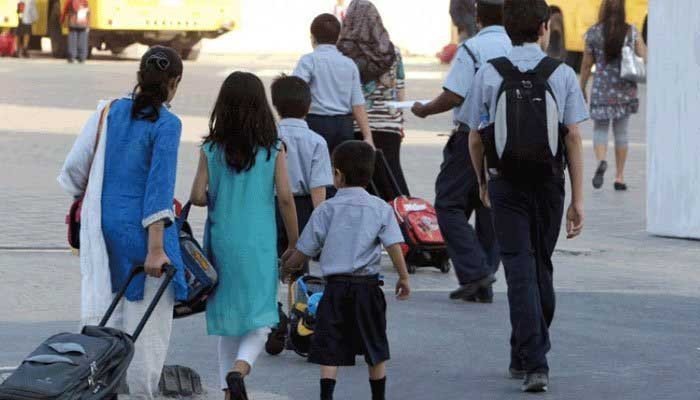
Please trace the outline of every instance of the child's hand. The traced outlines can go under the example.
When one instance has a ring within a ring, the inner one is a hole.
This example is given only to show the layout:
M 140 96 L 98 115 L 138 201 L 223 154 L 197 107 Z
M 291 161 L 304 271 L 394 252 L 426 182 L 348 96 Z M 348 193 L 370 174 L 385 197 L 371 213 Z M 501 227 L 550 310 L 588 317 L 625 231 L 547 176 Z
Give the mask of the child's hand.
M 396 285 L 396 290 L 395 292 L 397 299 L 402 300 L 406 300 L 409 298 L 411 290 L 409 285 L 409 281 L 408 278 L 402 278 L 404 279 L 399 279 L 399 280 Z
M 288 247 L 281 257 L 281 261 L 282 265 L 286 267 L 287 263 L 289 260 L 293 255 L 296 250 L 294 247 Z
M 299 256 L 295 248 L 288 248 L 284 253 L 281 260 L 282 266 L 282 275 L 287 282 L 293 275 L 299 271 L 301 266 L 304 262 L 299 262 Z

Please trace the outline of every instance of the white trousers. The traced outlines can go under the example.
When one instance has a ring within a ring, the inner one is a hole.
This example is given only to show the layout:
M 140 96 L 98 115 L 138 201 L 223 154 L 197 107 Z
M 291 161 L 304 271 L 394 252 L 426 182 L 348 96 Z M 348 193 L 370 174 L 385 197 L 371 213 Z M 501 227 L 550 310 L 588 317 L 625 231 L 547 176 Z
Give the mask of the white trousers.
M 244 361 L 252 367 L 265 346 L 266 341 L 271 328 L 260 328 L 250 332 L 243 336 L 220 336 L 218 343 L 218 352 L 221 386 L 222 390 L 227 389 L 226 376 L 232 369 L 236 361 Z
M 158 394 L 158 385 L 167 354 L 172 327 L 174 300 L 174 292 L 172 287 L 168 287 L 136 342 L 134 356 L 127 371 L 127 382 L 129 389 L 130 396 L 120 396 L 120 399 L 154 399 Z M 120 302 L 108 325 L 132 335 L 164 278 L 158 278 L 147 277 L 145 283 L 144 300 L 135 302 L 129 301 L 125 299 Z

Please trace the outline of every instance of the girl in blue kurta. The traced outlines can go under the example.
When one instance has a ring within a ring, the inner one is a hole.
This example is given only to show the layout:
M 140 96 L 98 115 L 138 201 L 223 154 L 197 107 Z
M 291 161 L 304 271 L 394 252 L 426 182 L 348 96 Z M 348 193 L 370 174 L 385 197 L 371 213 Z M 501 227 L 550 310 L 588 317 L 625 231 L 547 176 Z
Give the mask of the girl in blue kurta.
M 172 264 L 177 270 L 173 285 L 174 290 L 162 298 L 136 344 L 135 354 L 127 373 L 127 381 L 131 398 L 150 399 L 157 395 L 159 379 L 167 352 L 171 331 L 174 299 L 186 299 L 187 290 L 172 209 L 181 126 L 180 119 L 165 106 L 174 97 L 183 72 L 183 65 L 178 54 L 170 48 L 157 46 L 150 49 L 142 58 L 138 75 L 138 84 L 132 97 L 115 100 L 104 114 L 104 165 L 101 190 L 101 227 L 107 255 L 113 294 L 123 286 L 134 267 L 144 265 L 147 276 L 141 275 L 130 285 L 126 293 L 126 301 L 121 302 L 109 324 L 128 333 L 133 332 L 160 285 L 163 264 Z M 85 166 L 71 165 L 68 161 L 65 169 L 68 175 L 78 176 Z M 88 172 L 96 167 L 87 165 Z
M 208 334 L 220 336 L 218 345 L 221 385 L 228 399 L 247 400 L 243 378 L 249 374 L 254 362 L 264 347 L 270 328 L 278 323 L 277 298 L 278 271 L 277 266 L 275 196 L 276 192 L 289 241 L 289 248 L 294 249 L 298 236 L 296 213 L 287 173 L 285 150 L 278 139 L 275 121 L 266 97 L 264 86 L 258 77 L 250 73 L 236 72 L 228 77 L 222 87 L 210 120 L 210 132 L 201 148 L 199 164 L 190 199 L 194 205 L 209 207 L 205 235 L 205 248 L 219 275 L 219 283 L 213 296 L 208 299 L 206 313 Z

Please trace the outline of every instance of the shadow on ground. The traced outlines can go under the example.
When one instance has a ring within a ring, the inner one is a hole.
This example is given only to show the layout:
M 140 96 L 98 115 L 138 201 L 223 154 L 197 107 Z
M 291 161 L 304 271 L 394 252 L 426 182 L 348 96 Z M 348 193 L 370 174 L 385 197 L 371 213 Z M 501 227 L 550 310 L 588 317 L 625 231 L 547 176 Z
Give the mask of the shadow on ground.
M 542 398 L 557 399 L 697 399 L 700 392 L 698 373 L 700 349 L 697 333 L 700 329 L 697 311 L 700 307 L 700 299 L 687 297 L 607 293 L 567 293 L 559 293 L 557 315 L 552 332 L 553 348 L 550 354 L 551 374 L 551 391 Z M 389 369 L 389 398 L 414 399 L 427 398 L 445 400 L 519 398 L 518 382 L 505 379 L 508 364 L 507 337 L 509 328 L 505 293 L 498 293 L 494 305 L 477 305 L 449 302 L 444 292 L 419 292 L 408 302 L 389 301 L 389 328 L 393 357 Z M 278 357 L 262 356 L 249 382 L 251 390 L 302 400 L 317 397 L 317 369 L 291 352 Z M 191 366 L 201 373 L 208 388 L 217 387 L 216 339 L 206 336 L 202 316 L 175 322 L 169 362 Z M 54 322 L 23 324 L 2 322 L 0 332 L 0 365 L 16 364 L 44 338 L 55 332 L 75 329 L 75 322 Z M 365 367 L 342 369 L 336 399 L 369 398 Z M 218 393 L 210 393 L 209 398 L 219 398 Z

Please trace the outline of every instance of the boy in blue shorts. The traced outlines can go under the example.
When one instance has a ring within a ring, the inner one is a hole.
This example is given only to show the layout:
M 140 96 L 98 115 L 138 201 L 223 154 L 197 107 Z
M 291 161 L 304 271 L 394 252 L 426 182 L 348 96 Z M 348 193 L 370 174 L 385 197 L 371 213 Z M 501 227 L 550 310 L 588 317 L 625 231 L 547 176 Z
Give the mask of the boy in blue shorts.
M 363 355 L 368 365 L 373 400 L 385 400 L 386 373 L 385 366 L 390 357 L 386 328 L 386 304 L 379 275 L 382 245 L 386 248 L 399 275 L 395 291 L 399 300 L 406 300 L 410 295 L 409 278 L 400 245 L 404 240 L 391 207 L 382 200 L 369 194 L 365 189 L 372 176 L 375 163 L 375 151 L 368 143 L 352 140 L 339 145 L 333 153 L 334 183 L 338 190 L 336 196 L 320 205 L 313 213 L 292 255 L 284 261 L 285 274 L 291 273 L 311 257 L 321 254 L 320 267 L 327 284 L 316 314 L 316 323 L 308 361 L 321 365 L 321 400 L 332 400 L 339 366 L 353 366 L 357 355 Z

